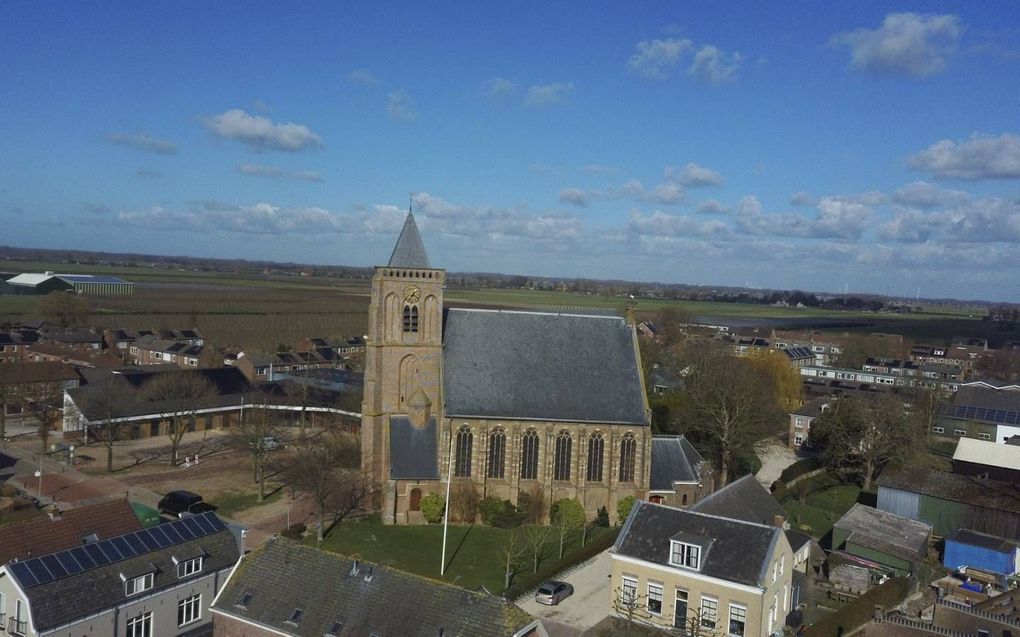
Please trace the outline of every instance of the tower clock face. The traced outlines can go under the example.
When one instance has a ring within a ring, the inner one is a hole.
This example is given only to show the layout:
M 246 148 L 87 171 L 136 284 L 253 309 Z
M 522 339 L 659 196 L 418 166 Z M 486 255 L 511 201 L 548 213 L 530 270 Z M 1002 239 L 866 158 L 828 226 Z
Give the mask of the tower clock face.
M 404 296 L 405 302 L 410 303 L 416 303 L 419 301 L 421 292 L 419 288 L 415 286 L 408 286 L 404 291 Z

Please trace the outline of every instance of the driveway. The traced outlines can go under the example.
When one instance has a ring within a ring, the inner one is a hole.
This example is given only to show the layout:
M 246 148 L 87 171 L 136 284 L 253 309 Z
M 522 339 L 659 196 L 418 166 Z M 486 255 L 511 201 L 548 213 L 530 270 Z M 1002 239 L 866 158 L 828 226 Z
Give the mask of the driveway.
M 781 472 L 798 460 L 796 452 L 788 447 L 779 439 L 771 436 L 755 445 L 755 452 L 761 461 L 762 465 L 756 476 L 758 482 L 768 490 L 776 480 L 780 478 Z
M 584 631 L 594 626 L 610 613 L 610 558 L 608 552 L 604 551 L 588 562 L 565 574 L 555 577 L 573 585 L 575 593 L 555 606 L 548 606 L 535 602 L 533 592 L 518 601 L 518 605 L 529 614 L 552 623 L 548 628 L 551 635 L 567 637 L 573 635 L 579 635 Z

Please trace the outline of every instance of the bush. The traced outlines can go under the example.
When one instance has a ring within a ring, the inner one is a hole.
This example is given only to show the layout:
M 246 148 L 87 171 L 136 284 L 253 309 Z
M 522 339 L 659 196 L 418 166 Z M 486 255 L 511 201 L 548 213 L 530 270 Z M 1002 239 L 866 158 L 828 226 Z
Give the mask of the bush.
M 635 496 L 627 496 L 619 500 L 617 507 L 618 516 L 620 524 L 623 524 L 627 518 L 636 501 Z
M 495 497 L 487 497 L 481 501 L 478 508 L 483 522 L 491 526 L 499 528 L 511 528 L 519 526 L 527 515 L 526 511 L 522 513 L 508 500 L 501 500 Z
M 517 510 L 522 517 L 522 522 L 530 524 L 540 524 L 544 523 L 545 503 L 544 493 L 540 487 L 536 487 L 529 491 L 520 491 L 518 495 Z
M 425 496 L 421 499 L 420 506 L 421 512 L 428 523 L 437 523 L 442 521 L 445 510 L 445 500 L 442 495 L 436 493 L 432 493 Z
M 780 479 L 772 483 L 771 491 L 774 499 L 782 503 L 789 497 L 789 491 L 785 483 Z
M 300 540 L 303 536 L 307 529 L 305 524 L 301 523 L 298 523 L 293 525 L 288 529 L 281 530 L 280 535 L 287 538 L 295 540 Z
M 450 516 L 452 520 L 468 523 L 473 523 L 476 519 L 478 515 L 480 498 L 478 491 L 474 485 L 470 483 L 461 483 L 454 486 L 450 495 Z
M 594 525 L 600 527 L 609 527 L 609 516 L 607 508 L 604 506 L 598 508 L 594 523 Z
M 782 483 L 787 483 L 799 477 L 816 470 L 824 468 L 824 462 L 819 457 L 812 457 L 799 460 L 783 470 L 779 479 Z

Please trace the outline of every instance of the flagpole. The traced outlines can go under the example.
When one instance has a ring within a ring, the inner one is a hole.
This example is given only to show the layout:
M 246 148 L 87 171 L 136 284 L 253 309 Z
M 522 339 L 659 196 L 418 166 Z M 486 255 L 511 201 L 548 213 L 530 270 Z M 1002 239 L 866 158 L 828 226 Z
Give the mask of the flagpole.
M 445 559 L 447 542 L 447 536 L 450 505 L 450 488 L 452 481 L 453 459 L 453 424 L 451 420 L 450 425 L 450 438 L 448 460 L 448 478 L 447 483 L 444 516 L 443 542 L 442 553 L 441 571 L 439 571 L 442 577 L 445 573 L 445 569 L 446 563 Z

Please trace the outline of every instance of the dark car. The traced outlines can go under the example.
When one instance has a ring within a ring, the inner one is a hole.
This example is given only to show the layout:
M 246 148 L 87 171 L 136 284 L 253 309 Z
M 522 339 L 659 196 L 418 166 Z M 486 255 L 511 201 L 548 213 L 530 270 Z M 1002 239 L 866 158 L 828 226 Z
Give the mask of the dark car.
M 204 502 L 202 496 L 185 490 L 177 490 L 168 493 L 158 502 L 158 509 L 161 514 L 167 514 L 177 517 L 189 514 L 196 514 L 214 510 L 214 507 Z
M 573 594 L 574 590 L 572 585 L 568 583 L 560 581 L 547 581 L 540 585 L 536 592 L 535 597 L 536 602 L 549 605 L 557 605 L 559 602 Z

